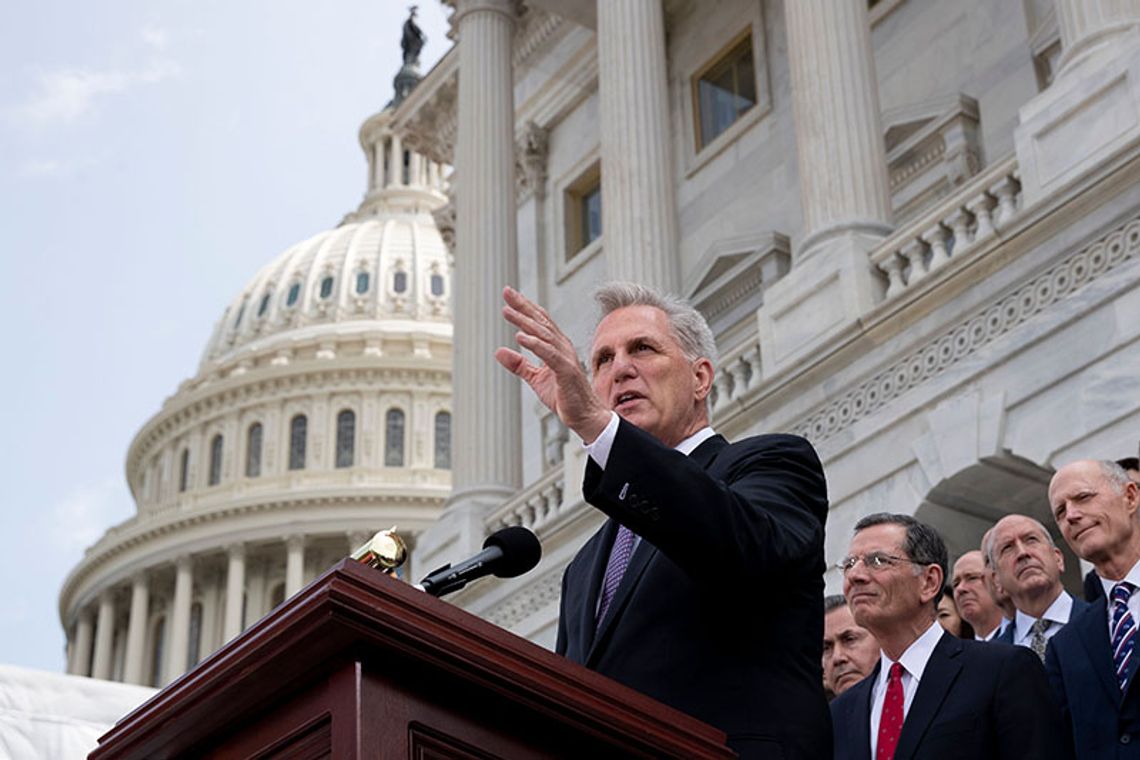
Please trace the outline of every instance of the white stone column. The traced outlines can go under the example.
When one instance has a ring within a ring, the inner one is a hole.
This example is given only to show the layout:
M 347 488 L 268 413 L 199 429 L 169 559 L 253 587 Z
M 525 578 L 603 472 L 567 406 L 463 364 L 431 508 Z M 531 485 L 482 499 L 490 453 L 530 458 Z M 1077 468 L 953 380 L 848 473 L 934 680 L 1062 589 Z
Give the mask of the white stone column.
M 92 677 L 105 680 L 110 679 L 112 664 L 112 649 L 115 619 L 114 614 L 114 605 L 111 590 L 106 590 L 99 599 L 98 614 L 95 632 L 94 660 L 92 668 Z
M 515 189 L 513 83 L 511 59 L 515 3 L 511 0 L 457 0 L 455 13 L 460 61 L 456 171 L 463 176 L 463 187 L 457 198 L 457 245 L 455 277 L 454 396 L 455 409 L 453 491 L 441 530 L 460 533 L 454 551 L 464 553 L 482 543 L 481 515 L 517 489 L 521 480 L 519 382 L 495 363 L 493 352 L 500 346 L 514 345 L 514 332 L 501 317 L 501 289 L 507 285 L 517 286 L 517 239 Z
M 93 624 L 91 611 L 85 608 L 80 610 L 76 627 L 75 638 L 73 643 L 72 666 L 68 672 L 74 675 L 90 676 L 93 629 Z
M 794 365 L 827 343 L 858 327 L 858 319 L 876 306 L 884 290 L 867 256 L 890 231 L 889 185 L 866 0 L 798 0 L 784 4 L 803 220 L 803 231 L 794 252 L 792 269 L 768 288 L 758 318 L 763 373 L 774 373 Z
M 1055 76 L 1060 76 L 1093 49 L 1110 42 L 1135 29 L 1140 19 L 1140 2 L 1136 0 L 1055 0 L 1055 6 L 1061 38 L 1062 51 Z
M 821 249 L 830 239 L 850 233 L 868 234 L 875 240 L 889 233 L 891 212 L 887 166 L 866 0 L 798 0 L 785 4 L 800 189 L 804 218 L 804 230 L 797 261 Z
M 303 585 L 304 558 L 305 540 L 303 536 L 295 535 L 289 537 L 286 542 L 286 553 L 285 599 L 289 598 L 301 589 Z
M 245 587 L 245 547 L 241 544 L 235 544 L 227 547 L 227 571 L 225 612 L 223 622 L 223 643 L 230 641 L 243 631 L 243 607 Z
M 220 574 L 211 572 L 203 582 L 200 578 L 200 592 L 202 604 L 202 615 L 200 645 L 200 660 L 217 650 L 220 646 L 219 637 L 219 609 L 221 594 L 221 583 Z
M 164 685 L 170 683 L 186 671 L 188 654 L 190 613 L 192 590 L 192 562 L 189 556 L 183 555 L 176 560 L 176 571 L 174 595 L 171 614 L 169 622 L 167 660 L 164 676 Z
M 1021 106 L 1014 136 L 1024 206 L 1030 206 L 1083 175 L 1113 165 L 1117 154 L 1130 157 L 1140 136 L 1140 0 L 1054 0 L 1062 41 L 1062 54 L 1051 86 Z
M 145 644 L 147 623 L 149 616 L 149 586 L 146 571 L 141 571 L 133 579 L 128 624 L 124 673 L 123 680 L 128 683 L 144 685 L 144 680 L 146 651 Z
M 609 274 L 613 279 L 634 281 L 675 293 L 679 284 L 675 182 L 673 167 L 665 47 L 664 15 L 661 0 L 597 0 L 597 24 L 598 78 L 601 144 L 602 235 Z
M 393 133 L 391 137 L 390 146 L 390 165 L 389 186 L 395 187 L 403 185 L 403 150 L 401 138 L 397 134 Z

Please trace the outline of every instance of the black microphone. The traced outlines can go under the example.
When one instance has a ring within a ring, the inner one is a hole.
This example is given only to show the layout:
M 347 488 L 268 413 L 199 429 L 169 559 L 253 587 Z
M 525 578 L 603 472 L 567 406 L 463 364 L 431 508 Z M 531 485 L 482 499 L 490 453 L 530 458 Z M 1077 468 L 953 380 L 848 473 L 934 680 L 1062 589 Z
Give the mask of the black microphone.
M 489 574 L 504 578 L 516 577 L 534 568 L 541 558 L 542 550 L 539 540 L 531 530 L 521 526 L 512 526 L 499 530 L 487 537 L 483 544 L 483 551 L 453 567 L 449 564 L 429 573 L 419 584 L 426 592 L 437 597 L 463 588 L 468 582 Z

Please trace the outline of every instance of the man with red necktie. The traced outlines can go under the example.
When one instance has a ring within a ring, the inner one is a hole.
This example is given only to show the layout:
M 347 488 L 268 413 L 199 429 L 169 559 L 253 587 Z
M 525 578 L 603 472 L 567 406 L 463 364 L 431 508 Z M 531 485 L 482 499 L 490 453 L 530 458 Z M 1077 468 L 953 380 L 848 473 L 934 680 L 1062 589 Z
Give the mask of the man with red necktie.
M 960 640 L 944 632 L 937 622 L 937 606 L 948 561 L 945 545 L 935 530 L 909 516 L 881 513 L 864 517 L 856 525 L 847 556 L 838 564 L 844 576 L 844 593 L 857 623 L 875 635 L 881 647 L 880 662 L 872 674 L 831 702 L 836 760 L 902 760 L 1012 758 L 1043 760 L 1069 757 L 1055 706 L 1040 662 L 1029 650 L 1004 644 Z

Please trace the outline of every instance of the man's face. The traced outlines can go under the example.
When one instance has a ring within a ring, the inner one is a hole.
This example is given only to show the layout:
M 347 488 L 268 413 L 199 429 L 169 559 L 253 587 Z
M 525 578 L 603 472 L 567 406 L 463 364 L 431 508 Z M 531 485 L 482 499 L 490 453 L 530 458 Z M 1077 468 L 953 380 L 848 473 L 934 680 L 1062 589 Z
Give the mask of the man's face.
M 1001 612 L 986 584 L 986 571 L 981 551 L 976 550 L 965 553 L 954 565 L 951 580 L 951 585 L 959 614 L 977 630 L 989 627 L 991 623 L 1000 620 Z
M 1049 501 L 1055 519 L 1066 541 L 1078 556 L 1095 564 L 1108 560 L 1128 544 L 1136 530 L 1136 513 L 1140 496 L 1140 488 L 1134 483 L 1130 483 L 1121 491 L 1106 477 L 1098 464 L 1091 461 L 1080 461 L 1065 466 L 1054 475 L 1049 488 Z
M 874 633 L 882 633 L 888 631 L 901 622 L 912 620 L 922 615 L 922 608 L 927 607 L 940 588 L 942 580 L 940 570 L 931 574 L 930 566 L 919 566 L 907 561 L 892 560 L 882 568 L 872 568 L 862 559 L 844 574 L 844 594 L 856 622 Z M 875 553 L 909 559 L 904 549 L 906 530 L 904 526 L 895 524 L 878 524 L 859 530 L 851 540 L 848 556 L 861 557 Z
M 1061 550 L 1051 545 L 1049 538 L 1033 520 L 1021 515 L 1011 515 L 1002 519 L 994 526 L 992 538 L 993 556 L 998 582 L 1011 596 L 1017 605 L 1023 599 L 1040 595 L 1059 594 L 1062 588 L 1060 578 L 1065 566 Z
M 591 356 L 594 389 L 607 405 L 626 420 L 649 433 L 668 446 L 674 446 L 707 424 L 706 397 L 711 389 L 712 367 L 707 358 L 693 361 L 686 358 L 664 312 L 652 306 L 637 305 L 618 309 L 607 315 L 599 324 L 595 332 Z
M 880 650 L 876 639 L 870 632 L 856 624 L 850 610 L 845 604 L 826 613 L 824 624 L 823 655 L 823 672 L 825 685 L 837 696 L 871 673 L 880 657 Z

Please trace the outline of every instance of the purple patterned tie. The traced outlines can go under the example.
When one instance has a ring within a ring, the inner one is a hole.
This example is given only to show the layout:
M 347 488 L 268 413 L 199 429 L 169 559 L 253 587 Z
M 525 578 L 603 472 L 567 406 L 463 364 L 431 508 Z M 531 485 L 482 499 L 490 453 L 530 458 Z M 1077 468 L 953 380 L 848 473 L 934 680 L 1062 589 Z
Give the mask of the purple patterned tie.
M 619 525 L 612 547 L 604 575 L 596 621 L 596 626 L 600 627 L 602 621 L 625 572 L 630 560 L 635 541 L 635 534 L 623 525 Z
M 1130 673 L 1130 663 L 1135 641 L 1136 625 L 1128 608 L 1128 601 L 1135 587 L 1126 581 L 1115 585 L 1111 591 L 1112 615 L 1112 634 L 1111 641 L 1115 668 L 1120 688 L 1124 692 Z

